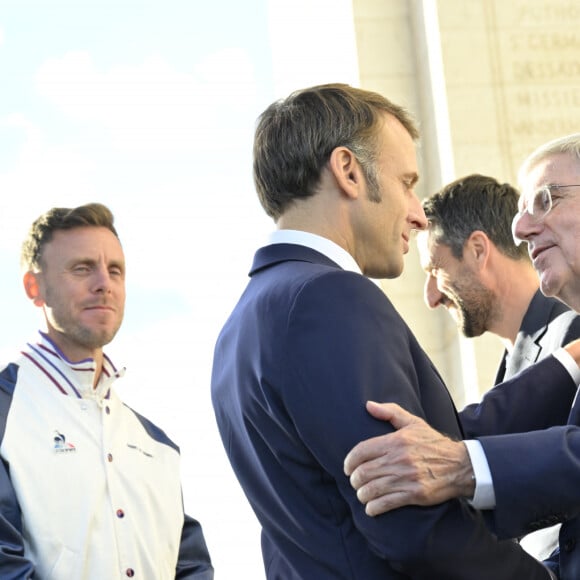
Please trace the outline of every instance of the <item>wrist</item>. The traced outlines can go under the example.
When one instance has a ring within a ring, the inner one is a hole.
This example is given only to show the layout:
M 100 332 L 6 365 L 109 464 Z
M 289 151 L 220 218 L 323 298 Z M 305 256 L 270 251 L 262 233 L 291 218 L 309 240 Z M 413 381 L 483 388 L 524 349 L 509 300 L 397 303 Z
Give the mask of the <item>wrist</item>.
M 576 362 L 577 365 L 580 366 L 580 339 L 577 339 L 567 344 L 564 348 Z
M 467 448 L 464 442 L 458 442 L 458 468 L 456 478 L 456 483 L 460 497 L 464 497 L 470 499 L 474 497 L 476 486 L 476 478 Z

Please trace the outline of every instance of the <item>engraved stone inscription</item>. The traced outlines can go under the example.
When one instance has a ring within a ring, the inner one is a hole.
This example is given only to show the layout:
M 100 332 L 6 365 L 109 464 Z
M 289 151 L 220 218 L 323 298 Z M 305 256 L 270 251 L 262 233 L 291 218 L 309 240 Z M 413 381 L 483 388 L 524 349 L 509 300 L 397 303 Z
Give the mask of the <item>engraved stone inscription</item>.
M 497 28 L 495 33 L 498 44 L 498 54 L 505 118 L 510 139 L 527 141 L 532 147 L 548 139 L 580 130 L 580 3 L 545 0 L 519 0 L 513 3 L 495 2 Z

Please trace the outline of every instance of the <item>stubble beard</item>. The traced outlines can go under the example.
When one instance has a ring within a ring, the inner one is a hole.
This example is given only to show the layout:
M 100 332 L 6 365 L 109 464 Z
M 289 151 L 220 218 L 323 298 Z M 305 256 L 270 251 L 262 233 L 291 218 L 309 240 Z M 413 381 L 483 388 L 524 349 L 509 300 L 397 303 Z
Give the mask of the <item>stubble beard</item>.
M 471 296 L 468 301 L 463 300 L 457 305 L 460 312 L 461 332 L 468 338 L 472 338 L 480 336 L 489 329 L 490 320 L 493 312 L 493 298 L 491 294 L 487 289 L 482 288 Z

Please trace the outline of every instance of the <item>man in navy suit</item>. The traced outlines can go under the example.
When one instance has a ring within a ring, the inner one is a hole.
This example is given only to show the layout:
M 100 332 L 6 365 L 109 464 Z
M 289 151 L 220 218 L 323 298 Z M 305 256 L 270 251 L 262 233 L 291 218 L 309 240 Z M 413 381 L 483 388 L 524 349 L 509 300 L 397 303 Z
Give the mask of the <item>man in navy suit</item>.
M 345 470 L 370 515 L 376 515 L 406 505 L 427 505 L 456 497 L 463 478 L 467 480 L 483 468 L 488 470 L 489 479 L 486 483 L 488 496 L 484 502 L 475 504 L 488 509 L 500 537 L 517 535 L 563 521 L 559 537 L 559 546 L 545 563 L 561 580 L 577 580 L 580 576 L 580 428 L 580 402 L 575 400 L 565 426 L 538 431 L 522 423 L 521 417 L 526 415 L 526 406 L 506 404 L 494 414 L 481 407 L 470 435 L 485 433 L 477 442 L 456 442 L 436 433 L 421 420 L 412 416 L 395 405 L 367 405 L 374 416 L 391 422 L 398 432 L 358 444 L 346 457 Z M 522 193 L 512 228 L 516 242 L 527 241 L 529 255 L 540 279 L 540 287 L 543 295 L 556 297 L 580 313 L 580 264 L 578 260 L 580 231 L 580 134 L 574 134 L 550 142 L 540 147 L 529 156 L 521 167 L 519 177 Z M 499 414 L 511 415 L 523 429 L 506 431 L 498 419 Z M 473 461 L 473 469 L 467 469 L 471 462 L 465 446 L 474 443 L 484 454 Z M 450 455 L 457 460 L 455 467 L 449 461 Z
M 212 399 L 224 447 L 239 481 L 262 526 L 262 549 L 267 578 L 289 580 L 370 579 L 549 579 L 550 572 L 512 541 L 499 542 L 488 530 L 483 517 L 463 499 L 452 499 L 435 507 L 408 507 L 369 519 L 343 471 L 343 457 L 356 442 L 391 430 L 389 425 L 375 420 L 365 411 L 364 402 L 370 398 L 392 400 L 424 418 L 437 429 L 459 438 L 462 434 L 454 406 L 440 376 L 384 293 L 367 277 L 390 278 L 400 275 L 412 231 L 425 229 L 427 221 L 414 189 L 418 176 L 415 148 L 416 128 L 406 112 L 378 94 L 342 85 L 325 85 L 296 92 L 268 107 L 259 119 L 254 142 L 254 178 L 261 204 L 278 225 L 269 245 L 257 250 L 245 291 L 224 326 L 216 344 L 212 377 Z M 552 356 L 538 364 L 544 379 L 536 382 L 545 402 L 527 405 L 528 417 L 538 417 L 537 425 L 564 420 L 576 387 L 565 367 Z M 528 386 L 528 374 L 516 384 L 505 384 L 507 390 Z M 462 489 L 467 496 L 473 492 L 473 481 Z M 504 389 L 497 388 L 496 398 L 502 400 Z
M 484 175 L 472 174 L 456 180 L 422 201 L 429 226 L 417 236 L 421 263 L 426 275 L 424 290 L 425 303 L 431 308 L 443 307 L 448 310 L 464 337 L 476 337 L 488 332 L 497 335 L 506 347 L 497 371 L 494 384 L 499 384 L 552 353 L 556 349 L 580 337 L 580 316 L 557 299 L 544 296 L 539 289 L 539 281 L 524 244 L 515 245 L 510 225 L 518 209 L 519 192 L 509 184 Z M 521 540 L 521 544 L 536 557 L 546 559 L 557 545 L 559 525 L 530 534 Z M 478 435 L 479 418 L 478 405 L 469 405 L 459 414 L 464 431 L 474 436 Z

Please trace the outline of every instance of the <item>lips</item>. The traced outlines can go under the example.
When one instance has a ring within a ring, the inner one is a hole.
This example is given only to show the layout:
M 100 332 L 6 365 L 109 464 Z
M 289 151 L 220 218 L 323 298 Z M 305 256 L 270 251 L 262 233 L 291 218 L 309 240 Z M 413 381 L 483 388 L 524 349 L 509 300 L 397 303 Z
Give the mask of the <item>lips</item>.
M 90 306 L 86 306 L 84 309 L 86 310 L 95 311 L 101 311 L 114 312 L 114 308 L 112 306 L 104 305 L 94 305 Z
M 539 256 L 544 252 L 549 249 L 553 247 L 553 244 L 542 244 L 544 245 L 536 246 L 530 246 L 529 249 L 529 254 L 532 261 L 535 262 L 538 257 Z

